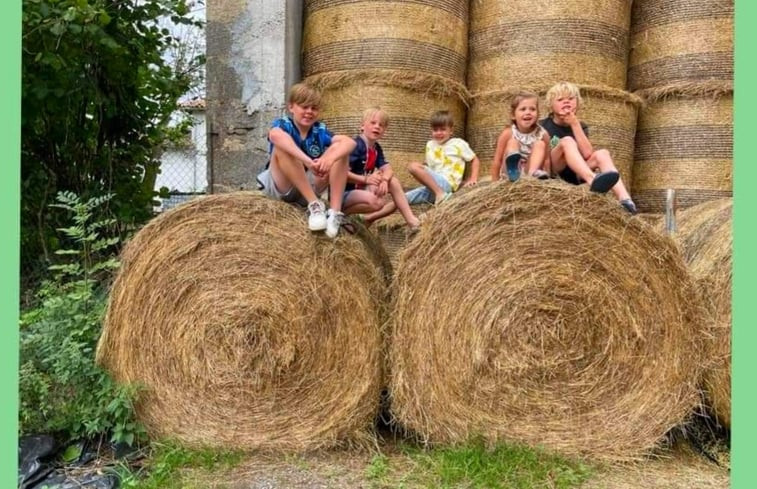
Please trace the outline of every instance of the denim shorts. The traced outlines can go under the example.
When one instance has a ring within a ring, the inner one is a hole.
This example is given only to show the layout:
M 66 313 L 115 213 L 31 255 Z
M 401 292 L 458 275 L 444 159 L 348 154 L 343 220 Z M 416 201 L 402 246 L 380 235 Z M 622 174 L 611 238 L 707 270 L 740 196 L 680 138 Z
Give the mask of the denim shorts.
M 421 186 L 407 192 L 405 194 L 409 204 L 416 204 L 429 203 L 433 204 L 435 201 L 435 195 L 427 186 Z M 436 184 L 446 193 L 452 193 L 452 188 L 449 182 L 443 175 L 428 168 L 423 169 L 432 176 Z

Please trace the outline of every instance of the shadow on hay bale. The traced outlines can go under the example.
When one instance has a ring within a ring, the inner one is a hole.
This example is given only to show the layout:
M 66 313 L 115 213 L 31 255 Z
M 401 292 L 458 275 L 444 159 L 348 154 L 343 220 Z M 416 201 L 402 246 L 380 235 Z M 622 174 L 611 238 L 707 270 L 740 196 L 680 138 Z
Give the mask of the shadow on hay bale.
M 387 271 L 376 265 L 388 258 L 374 259 L 370 246 L 346 234 L 334 240 L 308 232 L 303 211 L 249 191 L 203 197 L 163 214 L 141 229 L 122 252 L 122 267 L 113 286 L 97 359 L 120 382 L 143 384 L 145 389 L 136 409 L 151 436 L 174 438 L 190 446 L 297 451 L 367 440 L 377 410 L 382 378 L 382 304 L 385 300 Z
M 710 363 L 704 374 L 704 386 L 708 404 L 719 423 L 730 429 L 731 405 L 731 339 L 732 230 L 732 199 L 721 199 L 691 207 L 679 213 L 677 221 L 677 232 L 674 237 L 679 244 L 685 260 L 694 279 L 707 313 L 705 317 L 714 337 L 707 352 Z
M 693 285 L 675 244 L 641 221 L 624 213 L 613 200 L 567 184 L 524 180 L 514 184 L 498 182 L 470 192 L 429 214 L 419 235 L 401 254 L 393 283 L 394 298 L 390 352 L 392 405 L 396 421 L 430 443 L 459 442 L 475 436 L 541 445 L 566 454 L 616 460 L 638 458 L 654 447 L 668 430 L 683 420 L 699 402 L 698 385 L 702 366 L 701 311 L 692 296 Z

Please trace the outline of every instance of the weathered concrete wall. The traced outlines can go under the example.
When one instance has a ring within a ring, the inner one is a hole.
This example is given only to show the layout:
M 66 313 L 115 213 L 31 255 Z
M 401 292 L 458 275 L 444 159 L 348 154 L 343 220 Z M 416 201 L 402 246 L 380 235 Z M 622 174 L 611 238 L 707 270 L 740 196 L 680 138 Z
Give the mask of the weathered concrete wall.
M 267 162 L 266 134 L 272 119 L 281 115 L 285 108 L 286 90 L 300 79 L 300 52 L 303 4 L 301 0 L 209 0 L 207 6 L 207 107 L 211 133 L 209 176 L 213 192 L 256 188 L 255 176 Z

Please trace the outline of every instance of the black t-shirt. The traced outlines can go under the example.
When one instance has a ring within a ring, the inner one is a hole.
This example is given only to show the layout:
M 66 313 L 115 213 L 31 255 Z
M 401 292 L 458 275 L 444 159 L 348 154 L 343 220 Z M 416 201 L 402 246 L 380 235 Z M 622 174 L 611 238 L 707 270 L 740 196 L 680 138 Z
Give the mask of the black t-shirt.
M 550 137 L 550 148 L 553 149 L 557 146 L 561 138 L 569 136 L 575 138 L 572 128 L 568 126 L 559 125 L 555 123 L 551 116 L 540 121 L 540 125 L 547 131 Z M 570 183 L 577 185 L 583 183 L 581 179 L 577 176 L 574 171 L 567 166 L 559 173 L 560 178 Z M 588 138 L 589 133 L 589 128 L 582 120 L 580 123 L 582 129 Z

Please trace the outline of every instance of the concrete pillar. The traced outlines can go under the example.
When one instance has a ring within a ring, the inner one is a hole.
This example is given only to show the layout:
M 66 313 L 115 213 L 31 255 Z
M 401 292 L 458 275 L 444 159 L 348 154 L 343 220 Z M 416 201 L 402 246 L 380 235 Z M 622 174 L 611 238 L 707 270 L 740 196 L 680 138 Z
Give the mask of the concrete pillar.
M 256 188 L 255 177 L 267 161 L 267 146 L 266 135 L 271 121 L 285 111 L 285 100 L 287 89 L 301 78 L 300 58 L 303 6 L 303 0 L 207 0 L 207 112 L 210 125 L 209 172 L 210 192 L 218 192 Z

